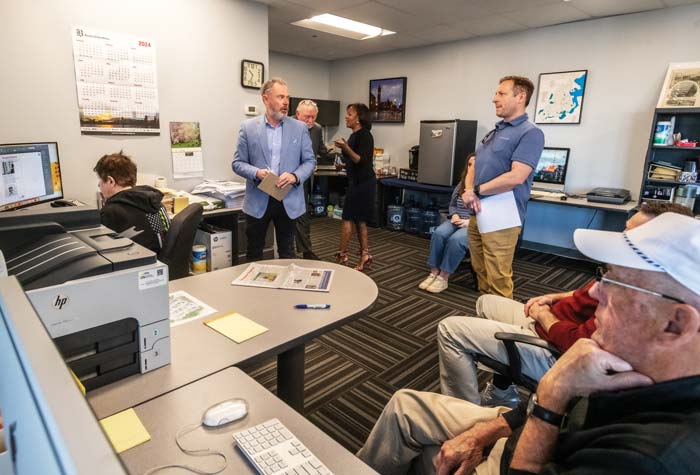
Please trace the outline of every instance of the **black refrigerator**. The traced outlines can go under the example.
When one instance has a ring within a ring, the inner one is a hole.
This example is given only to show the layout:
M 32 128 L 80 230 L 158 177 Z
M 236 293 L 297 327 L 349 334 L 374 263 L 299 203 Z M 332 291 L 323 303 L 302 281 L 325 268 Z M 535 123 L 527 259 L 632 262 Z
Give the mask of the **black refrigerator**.
M 417 181 L 420 183 L 436 185 L 453 186 L 457 184 L 466 163 L 466 156 L 475 150 L 476 141 L 477 121 L 473 120 L 433 120 L 420 122 L 420 159 L 418 163 L 418 174 Z

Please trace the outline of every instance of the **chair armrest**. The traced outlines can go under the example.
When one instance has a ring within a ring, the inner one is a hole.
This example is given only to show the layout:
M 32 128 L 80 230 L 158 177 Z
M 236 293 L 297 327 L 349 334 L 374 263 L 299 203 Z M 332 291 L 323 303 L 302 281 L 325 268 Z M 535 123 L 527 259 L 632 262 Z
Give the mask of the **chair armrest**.
M 526 344 L 536 346 L 548 350 L 557 358 L 561 355 L 561 351 L 557 347 L 543 339 L 536 337 L 516 333 L 500 332 L 496 332 L 494 335 L 495 338 L 504 342 L 507 347 L 509 342 Z

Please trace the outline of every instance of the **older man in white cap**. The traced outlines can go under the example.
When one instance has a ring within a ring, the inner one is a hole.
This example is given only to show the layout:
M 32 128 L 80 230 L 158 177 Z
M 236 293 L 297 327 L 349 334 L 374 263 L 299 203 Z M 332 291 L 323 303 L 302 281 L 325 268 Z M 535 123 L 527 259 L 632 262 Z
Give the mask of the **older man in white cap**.
M 580 229 L 573 236 L 578 249 L 590 258 L 608 263 L 607 271 L 600 271 L 591 293 L 599 302 L 595 317 L 597 329 L 590 339 L 579 339 L 544 376 L 530 401 L 524 426 L 521 412 L 500 407 L 485 408 L 447 396 L 403 390 L 393 396 L 358 456 L 384 475 L 405 473 L 413 466 L 418 473 L 435 473 L 439 475 L 544 473 L 551 474 L 697 474 L 700 451 L 700 221 L 673 213 L 666 213 L 624 234 Z

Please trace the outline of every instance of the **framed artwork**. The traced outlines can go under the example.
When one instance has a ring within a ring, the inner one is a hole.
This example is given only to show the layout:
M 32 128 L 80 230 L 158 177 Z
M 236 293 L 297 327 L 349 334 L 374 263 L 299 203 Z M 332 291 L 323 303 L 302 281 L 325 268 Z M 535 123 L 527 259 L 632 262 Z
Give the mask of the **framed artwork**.
M 539 77 L 535 115 L 535 124 L 580 124 L 587 76 L 587 70 L 546 73 L 541 73 Z
M 264 80 L 264 64 L 260 62 L 245 59 L 241 61 L 241 83 L 242 87 L 254 89 L 259 89 L 262 87 Z
M 395 77 L 397 78 L 377 79 L 373 79 L 369 81 L 369 107 L 371 119 L 375 123 L 405 123 L 405 108 L 407 77 Z
M 669 108 L 700 107 L 700 62 L 693 62 L 689 63 L 671 63 L 668 68 L 658 103 L 656 108 Z

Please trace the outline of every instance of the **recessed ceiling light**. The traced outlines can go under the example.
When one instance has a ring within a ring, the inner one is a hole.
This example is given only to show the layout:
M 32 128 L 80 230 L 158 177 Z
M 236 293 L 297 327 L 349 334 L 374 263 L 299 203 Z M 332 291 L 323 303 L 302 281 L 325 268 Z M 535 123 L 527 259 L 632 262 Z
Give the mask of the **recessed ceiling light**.
M 363 40 L 380 36 L 395 34 L 395 32 L 345 18 L 330 14 L 323 14 L 291 23 L 294 25 L 358 40 Z

